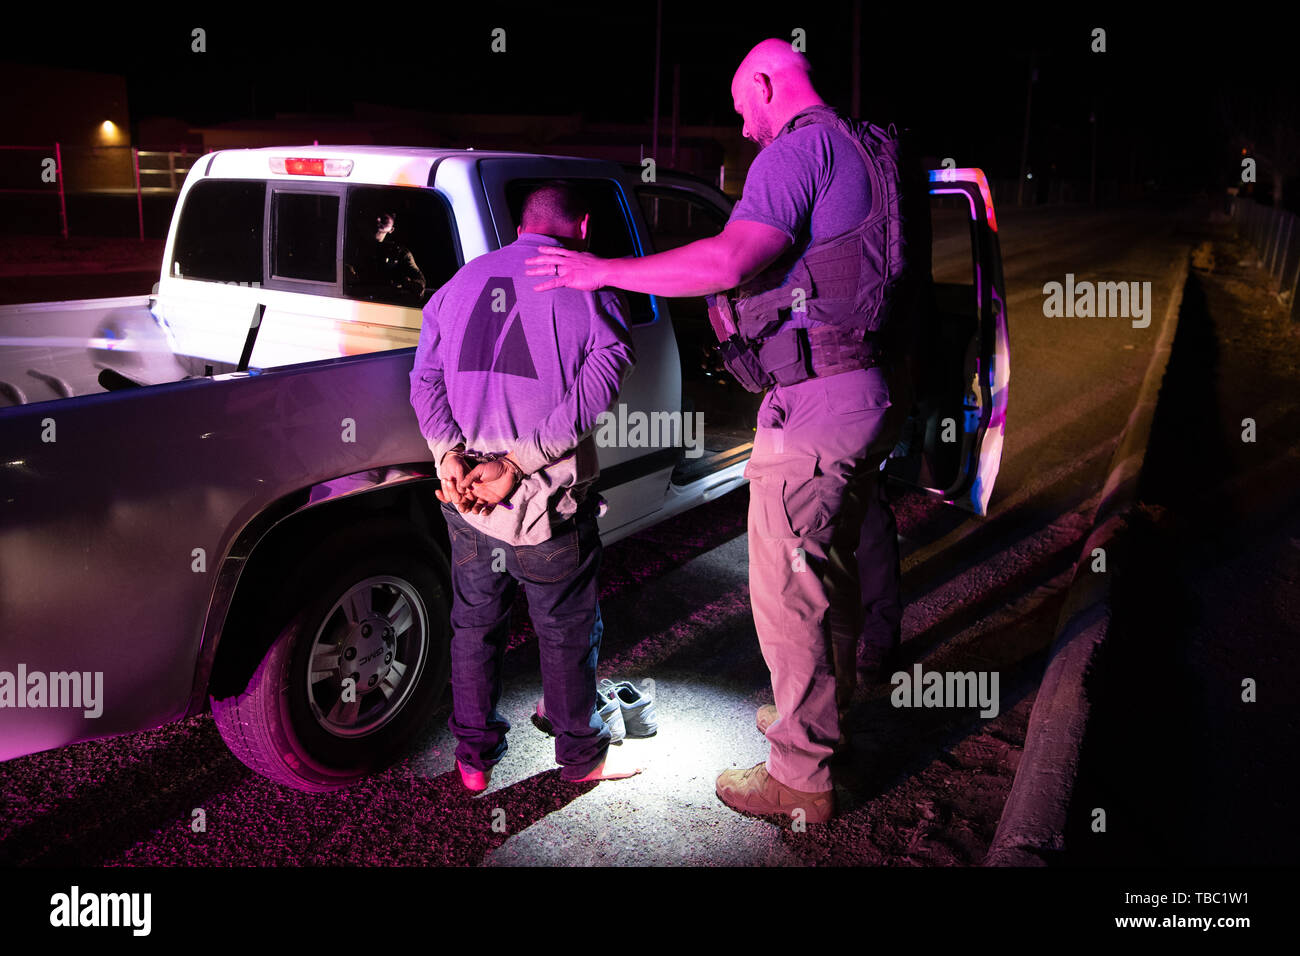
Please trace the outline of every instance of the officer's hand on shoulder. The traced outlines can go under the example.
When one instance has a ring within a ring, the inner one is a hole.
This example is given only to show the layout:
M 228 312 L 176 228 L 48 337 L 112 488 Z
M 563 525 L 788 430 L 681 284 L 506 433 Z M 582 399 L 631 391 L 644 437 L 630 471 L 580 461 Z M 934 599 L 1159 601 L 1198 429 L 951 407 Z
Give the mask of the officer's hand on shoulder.
M 540 246 L 539 255 L 525 260 L 527 276 L 549 276 L 550 278 L 534 286 L 534 291 L 540 292 L 565 287 L 583 291 L 592 292 L 606 285 L 605 259 L 588 253 L 575 251 L 556 246 Z

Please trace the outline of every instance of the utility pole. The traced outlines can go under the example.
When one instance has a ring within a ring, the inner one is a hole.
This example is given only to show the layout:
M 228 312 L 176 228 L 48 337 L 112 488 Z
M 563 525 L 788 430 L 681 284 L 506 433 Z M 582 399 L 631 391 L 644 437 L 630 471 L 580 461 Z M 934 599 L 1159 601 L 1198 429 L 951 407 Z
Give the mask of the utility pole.
M 657 0 L 656 9 L 655 53 L 651 148 L 651 156 L 657 167 L 659 160 L 657 152 L 658 142 L 658 129 L 660 109 L 659 97 L 660 93 L 660 72 L 661 50 L 662 20 L 662 0 Z
M 673 169 L 678 168 L 678 139 L 681 71 L 679 63 L 674 63 L 673 70 L 672 113 L 671 128 L 671 159 L 670 164 Z
M 1094 94 L 1089 120 L 1091 129 L 1091 151 L 1089 205 L 1095 207 L 1096 203 L 1097 140 L 1097 127 L 1098 129 L 1096 98 Z
M 1016 206 L 1023 206 L 1024 185 L 1026 181 L 1029 143 L 1033 86 L 1037 79 L 1036 52 L 1031 49 L 1029 78 L 1020 167 Z

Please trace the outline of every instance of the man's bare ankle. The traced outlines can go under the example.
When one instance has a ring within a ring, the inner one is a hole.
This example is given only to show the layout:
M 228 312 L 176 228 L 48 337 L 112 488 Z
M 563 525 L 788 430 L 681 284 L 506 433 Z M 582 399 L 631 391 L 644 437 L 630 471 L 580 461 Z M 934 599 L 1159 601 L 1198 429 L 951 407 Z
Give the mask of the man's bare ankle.
M 603 760 L 586 775 L 572 782 L 589 782 L 614 779 L 624 779 L 639 774 L 644 771 L 643 767 L 628 754 L 624 753 L 621 749 L 610 748 Z

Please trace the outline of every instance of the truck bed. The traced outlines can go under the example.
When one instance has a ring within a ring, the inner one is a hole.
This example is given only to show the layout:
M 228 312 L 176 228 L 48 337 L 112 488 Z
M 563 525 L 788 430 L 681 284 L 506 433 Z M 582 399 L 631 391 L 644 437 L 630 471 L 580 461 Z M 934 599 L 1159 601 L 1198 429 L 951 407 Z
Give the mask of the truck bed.
M 185 379 L 186 372 L 176 361 L 161 330 L 150 312 L 150 296 L 125 297 L 23 304 L 0 306 L 0 407 L 30 404 L 107 391 L 99 381 L 102 369 L 110 369 L 139 384 L 160 384 Z

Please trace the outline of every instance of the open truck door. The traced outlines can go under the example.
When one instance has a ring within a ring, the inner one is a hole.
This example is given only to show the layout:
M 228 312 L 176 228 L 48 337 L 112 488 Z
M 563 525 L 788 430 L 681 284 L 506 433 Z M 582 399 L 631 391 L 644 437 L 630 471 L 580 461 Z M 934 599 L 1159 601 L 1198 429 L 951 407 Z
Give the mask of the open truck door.
M 985 515 L 1001 461 L 1009 378 L 1009 348 L 1001 258 L 992 199 L 984 173 L 978 168 L 943 168 L 928 171 L 932 242 L 931 281 L 919 299 L 911 330 L 914 334 L 911 370 L 914 403 L 898 444 L 882 469 L 885 475 L 979 515 Z

